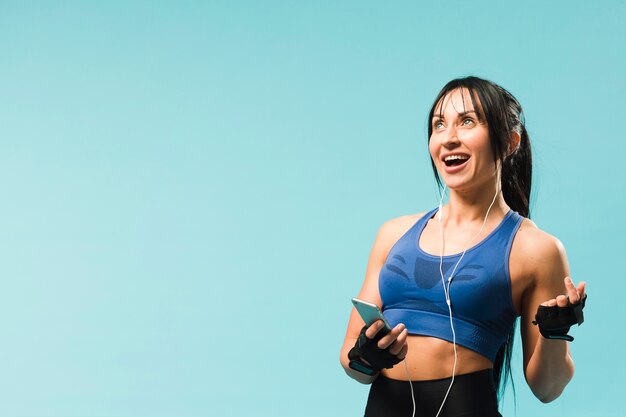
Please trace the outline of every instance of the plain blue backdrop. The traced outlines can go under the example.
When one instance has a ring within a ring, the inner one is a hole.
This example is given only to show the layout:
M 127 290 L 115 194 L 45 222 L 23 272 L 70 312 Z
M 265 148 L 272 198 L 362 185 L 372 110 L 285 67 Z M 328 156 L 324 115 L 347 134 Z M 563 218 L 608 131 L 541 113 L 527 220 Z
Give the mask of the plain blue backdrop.
M 508 88 L 523 104 L 535 154 L 535 178 L 531 216 L 537 224 L 564 242 L 575 281 L 587 280 L 590 297 L 585 325 L 573 330 L 576 376 L 559 399 L 545 406 L 533 397 L 523 379 L 519 348 L 514 359 L 517 406 L 510 391 L 502 407 L 505 416 L 622 416 L 623 326 L 621 319 L 626 276 L 623 271 L 626 199 L 624 101 L 626 96 L 625 1 L 449 2 L 324 1 L 320 2 L 260 1 L 0 1 L 0 330 L 0 417 L 250 416 L 361 416 L 368 389 L 345 376 L 337 361 L 353 297 L 358 293 L 377 227 L 390 218 L 434 208 L 438 199 L 426 148 L 426 116 L 437 91 L 451 78 L 472 74 L 490 79 Z

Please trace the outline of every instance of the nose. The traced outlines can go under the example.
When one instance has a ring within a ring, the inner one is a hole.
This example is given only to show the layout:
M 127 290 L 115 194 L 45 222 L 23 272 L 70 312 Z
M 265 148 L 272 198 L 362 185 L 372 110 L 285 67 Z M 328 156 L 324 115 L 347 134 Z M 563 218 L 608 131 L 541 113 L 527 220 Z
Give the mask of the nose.
M 460 142 L 458 137 L 457 130 L 456 126 L 452 125 L 447 128 L 445 132 L 444 136 L 442 139 L 442 145 L 447 148 L 454 148 L 460 144 Z

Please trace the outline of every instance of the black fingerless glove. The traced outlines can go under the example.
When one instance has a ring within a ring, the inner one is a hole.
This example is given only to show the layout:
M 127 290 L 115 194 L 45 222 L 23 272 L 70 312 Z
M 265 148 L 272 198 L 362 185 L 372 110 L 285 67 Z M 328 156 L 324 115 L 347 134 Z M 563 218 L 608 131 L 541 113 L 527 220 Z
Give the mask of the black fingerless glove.
M 379 331 L 372 340 L 365 335 L 368 326 L 363 327 L 355 344 L 348 354 L 349 361 L 349 367 L 367 375 L 374 375 L 384 368 L 389 369 L 401 361 L 398 357 L 389 352 L 389 347 L 385 349 L 378 348 L 378 341 L 389 332 L 384 328 Z
M 567 334 L 573 324 L 582 324 L 584 320 L 583 311 L 587 296 L 585 295 L 578 303 L 569 305 L 565 307 L 552 306 L 550 307 L 539 305 L 535 318 L 534 325 L 539 325 L 539 329 L 542 336 L 548 339 L 557 339 L 569 341 L 574 341 L 573 337 Z

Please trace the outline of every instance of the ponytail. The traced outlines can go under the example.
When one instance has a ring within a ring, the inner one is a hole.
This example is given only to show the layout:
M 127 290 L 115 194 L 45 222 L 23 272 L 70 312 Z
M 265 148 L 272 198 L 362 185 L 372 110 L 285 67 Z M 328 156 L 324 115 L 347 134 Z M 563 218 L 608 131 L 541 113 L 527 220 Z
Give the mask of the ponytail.
M 529 138 L 525 126 L 521 123 L 520 143 L 517 149 L 511 154 L 505 158 L 502 166 L 501 185 L 504 199 L 510 207 L 524 217 L 530 217 L 529 208 L 532 174 L 532 158 Z

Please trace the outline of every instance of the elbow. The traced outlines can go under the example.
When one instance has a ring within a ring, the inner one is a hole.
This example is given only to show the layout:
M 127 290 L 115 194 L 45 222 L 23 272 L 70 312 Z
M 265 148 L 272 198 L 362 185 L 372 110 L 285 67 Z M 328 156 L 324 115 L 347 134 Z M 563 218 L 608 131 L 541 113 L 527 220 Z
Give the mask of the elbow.
M 541 396 L 537 396 L 540 402 L 544 403 L 545 404 L 549 403 L 555 400 L 562 394 L 563 390 L 562 388 L 560 391 L 555 391 L 546 395 L 542 397 Z
M 549 403 L 557 399 L 562 393 L 567 383 L 566 381 L 564 384 L 554 384 L 551 386 L 544 386 L 535 388 L 531 387 L 531 390 L 537 399 L 544 404 Z
M 549 403 L 560 397 L 568 383 L 572 380 L 574 372 L 572 368 L 569 372 L 560 375 L 560 377 L 554 379 L 547 384 L 545 380 L 541 383 L 533 384 L 529 383 L 531 390 L 537 399 L 543 403 Z

